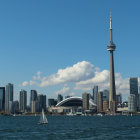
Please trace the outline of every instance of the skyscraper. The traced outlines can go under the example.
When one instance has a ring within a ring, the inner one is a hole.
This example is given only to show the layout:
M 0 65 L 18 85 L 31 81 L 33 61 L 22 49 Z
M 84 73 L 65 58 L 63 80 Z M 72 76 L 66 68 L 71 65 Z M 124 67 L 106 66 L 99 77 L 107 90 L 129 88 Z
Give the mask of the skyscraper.
M 103 112 L 106 112 L 107 113 L 109 109 L 109 92 L 106 88 L 103 92 Z
M 57 103 L 61 102 L 63 100 L 63 96 L 60 94 L 58 94 L 57 101 Z
M 109 90 L 105 89 L 103 92 L 103 101 L 109 101 Z
M 107 49 L 110 53 L 110 86 L 109 101 L 109 109 L 111 113 L 115 113 L 116 111 L 116 94 L 115 83 L 115 79 L 114 64 L 113 51 L 115 51 L 116 47 L 114 43 L 113 44 L 112 31 L 112 25 L 111 12 L 110 15 L 110 42 L 107 47 Z
M 130 85 L 130 94 L 133 94 L 138 95 L 138 78 L 136 77 L 131 77 L 129 81 Z
M 25 112 L 27 105 L 27 91 L 23 90 L 21 90 L 19 94 L 20 94 L 19 97 L 19 109 L 21 112 Z
M 130 87 L 130 96 L 131 94 L 135 95 L 135 101 L 136 99 L 135 103 L 136 101 L 136 107 L 138 111 L 139 98 L 138 95 L 138 78 L 136 77 L 131 77 L 129 81 Z
M 30 106 L 32 101 L 36 101 L 37 99 L 37 91 L 35 90 L 31 90 L 30 95 Z
M 98 90 L 98 86 L 94 86 L 93 91 L 93 95 L 94 103 L 97 104 L 97 100 Z
M 4 110 L 5 106 L 5 87 L 0 87 L 0 110 Z
M 10 113 L 14 114 L 19 113 L 19 102 L 17 101 L 12 101 L 10 107 Z
M 84 110 L 88 110 L 89 108 L 89 94 L 88 93 L 84 93 L 82 94 L 83 104 L 83 108 Z
M 46 95 L 40 94 L 38 95 L 39 107 L 39 111 L 42 111 L 43 108 L 45 112 L 46 108 Z
M 10 108 L 8 107 L 10 107 L 10 103 L 13 102 L 13 84 L 9 83 L 7 84 L 9 85 L 6 85 L 5 99 L 5 110 L 6 112 L 10 112 Z
M 103 112 L 103 92 L 98 92 L 97 101 L 97 112 Z
M 54 100 L 56 99 L 51 98 L 49 99 L 48 100 L 48 107 L 54 106 L 58 103 Z
M 116 94 L 116 101 L 117 105 L 121 105 L 122 101 L 122 94 L 120 92 L 117 96 Z
M 31 90 L 30 98 L 30 102 L 31 112 L 33 113 L 37 112 L 36 111 L 37 102 L 36 104 L 37 101 L 37 91 L 35 90 Z
M 135 94 L 130 94 L 130 96 L 128 98 L 128 111 L 131 112 L 135 112 L 136 110 L 136 99 Z

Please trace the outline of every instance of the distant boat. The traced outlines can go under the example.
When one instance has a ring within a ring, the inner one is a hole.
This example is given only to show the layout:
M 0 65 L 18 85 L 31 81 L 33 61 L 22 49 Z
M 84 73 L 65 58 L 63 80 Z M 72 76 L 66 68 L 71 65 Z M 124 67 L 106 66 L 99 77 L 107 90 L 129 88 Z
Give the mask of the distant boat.
M 42 109 L 42 113 L 40 117 L 40 120 L 38 124 L 47 124 L 48 122 L 48 121 L 44 113 L 44 109 Z
M 102 118 L 103 114 L 99 113 L 98 113 L 97 116 L 101 116 Z

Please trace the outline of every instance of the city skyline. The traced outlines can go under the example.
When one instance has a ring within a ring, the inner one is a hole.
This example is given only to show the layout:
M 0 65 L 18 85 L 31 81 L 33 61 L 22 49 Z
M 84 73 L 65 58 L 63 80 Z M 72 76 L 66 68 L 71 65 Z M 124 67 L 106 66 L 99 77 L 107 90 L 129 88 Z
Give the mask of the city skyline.
M 9 1 L 10 5 L 5 2 L 0 2 L 0 16 L 1 20 L 0 33 L 0 41 L 1 53 L 0 58 L 2 67 L 0 71 L 1 82 L 0 86 L 3 87 L 9 82 L 14 84 L 14 99 L 19 99 L 19 93 L 21 89 L 26 90 L 29 98 L 31 89 L 35 89 L 40 93 L 45 94 L 49 97 L 56 97 L 58 93 L 65 95 L 69 94 L 80 96 L 85 92 L 91 93 L 94 86 L 98 85 L 100 91 L 109 87 L 109 55 L 105 48 L 108 43 L 109 37 L 109 16 L 110 8 L 112 8 L 113 30 L 114 28 L 113 37 L 117 47 L 115 54 L 116 91 L 117 93 L 122 92 L 124 99 L 127 99 L 129 92 L 129 77 L 139 77 L 139 68 L 138 63 L 140 59 L 139 57 L 138 34 L 140 29 L 139 27 L 140 19 L 138 18 L 139 8 L 138 9 L 139 2 L 135 3 L 129 2 L 126 3 L 121 1 L 114 2 L 110 1 L 100 3 L 101 1 L 97 2 L 89 1 L 88 2 L 82 1 L 76 1 L 67 2 L 63 1 L 47 2 L 43 1 L 39 3 L 36 0 L 32 6 L 33 1 L 25 2 L 16 2 L 16 5 Z

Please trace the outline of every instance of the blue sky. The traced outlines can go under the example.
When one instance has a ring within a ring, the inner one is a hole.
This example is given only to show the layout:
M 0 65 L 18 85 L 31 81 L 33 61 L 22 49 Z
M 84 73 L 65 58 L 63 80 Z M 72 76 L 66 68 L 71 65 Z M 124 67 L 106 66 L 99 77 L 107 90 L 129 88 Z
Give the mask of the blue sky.
M 20 88 L 27 90 L 29 95 L 30 89 L 35 89 L 40 93 L 47 94 L 48 97 L 56 97 L 56 94 L 63 90 L 67 89 L 65 94 L 63 95 L 72 94 L 79 96 L 85 91 L 92 92 L 90 82 L 84 82 L 81 84 L 90 83 L 90 88 L 84 89 L 75 89 L 75 85 L 82 81 L 86 81 L 92 78 L 96 74 L 92 73 L 92 64 L 94 66 L 93 70 L 100 67 L 100 71 L 109 70 L 109 53 L 107 50 L 107 45 L 109 42 L 109 20 L 110 8 L 112 12 L 113 32 L 113 40 L 116 45 L 115 58 L 115 72 L 120 74 L 118 80 L 125 80 L 121 87 L 126 85 L 129 77 L 139 77 L 140 71 L 139 72 L 140 66 L 139 64 L 140 60 L 139 54 L 140 50 L 139 41 L 140 27 L 140 20 L 139 16 L 140 10 L 139 6 L 140 4 L 139 0 L 131 1 L 125 1 L 119 0 L 115 1 L 109 0 L 106 1 L 102 0 L 55 0 L 47 1 L 49 0 L 26 0 L 22 1 L 16 0 L 7 0 L 3 1 L 0 1 L 0 63 L 1 67 L 0 72 L 0 80 L 1 86 L 5 86 L 9 82 L 14 83 L 14 89 L 15 99 L 17 99 Z M 41 71 L 41 77 L 47 77 L 51 78 L 53 74 L 58 74 L 58 70 L 61 69 L 68 74 L 66 68 L 68 67 L 73 68 L 73 65 L 79 62 L 80 64 L 75 66 L 86 65 L 85 72 L 88 66 L 91 67 L 91 71 L 88 72 L 90 76 L 83 78 L 86 75 L 77 75 L 81 77 L 76 81 L 72 79 L 65 80 L 61 83 L 56 83 L 53 85 L 49 85 L 40 86 L 40 84 L 29 84 L 30 81 L 37 81 L 31 77 L 36 75 L 37 72 Z M 126 100 L 129 91 L 124 92 L 126 87 L 122 90 L 125 94 L 123 95 Z M 22 85 L 25 81 L 29 83 L 24 86 Z M 100 83 L 106 82 L 107 79 Z M 98 83 L 94 82 L 93 86 Z M 103 83 L 101 89 L 103 88 Z M 121 89 L 117 90 L 121 91 Z

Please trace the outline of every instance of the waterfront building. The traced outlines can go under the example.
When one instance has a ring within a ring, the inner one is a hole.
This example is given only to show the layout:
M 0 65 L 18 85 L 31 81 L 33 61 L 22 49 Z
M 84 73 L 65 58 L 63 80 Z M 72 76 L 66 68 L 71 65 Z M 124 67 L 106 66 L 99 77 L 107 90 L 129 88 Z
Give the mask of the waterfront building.
M 56 107 L 62 106 L 67 107 L 74 107 L 74 108 L 78 107 L 82 107 L 83 105 L 83 99 L 80 97 L 71 97 L 67 98 L 63 100 L 56 105 Z M 89 100 L 89 102 L 90 106 L 94 106 L 95 108 L 96 104 L 93 103 L 93 100 Z
M 136 105 L 137 111 L 138 109 L 139 99 L 138 101 L 139 97 L 138 99 L 138 78 L 136 77 L 131 77 L 129 81 L 130 87 L 130 94 L 134 94 L 135 95 Z
M 48 100 L 48 105 L 49 107 L 54 106 L 58 103 L 57 102 L 55 99 L 51 98 L 49 99 Z
M 13 105 L 13 101 L 9 101 L 9 112 L 7 113 L 13 113 L 14 111 Z
M 0 87 L 0 111 L 1 111 L 5 109 L 5 87 Z
M 9 105 L 11 104 L 12 101 L 13 103 L 13 84 L 9 83 L 8 84 L 7 86 L 6 84 L 5 98 L 5 110 L 8 114 L 10 111 Z
M 60 94 L 58 94 L 57 101 L 57 103 L 61 102 L 63 100 L 63 96 Z
M 31 101 L 31 111 L 32 113 L 36 113 L 36 101 Z
M 140 94 L 138 94 L 138 111 L 140 111 Z
M 80 109 L 80 113 L 83 107 L 83 101 L 82 97 L 71 97 L 67 98 L 58 103 L 55 107 L 49 107 L 49 109 L 50 113 L 51 112 L 53 111 L 50 111 L 50 110 L 54 110 L 53 112 L 58 112 L 57 113 L 59 112 L 64 113 L 68 111 L 69 112 L 79 112 Z M 93 100 L 89 100 L 89 102 L 90 110 L 91 110 L 95 112 L 96 110 L 96 104 L 94 104 Z M 89 110 L 85 110 L 85 112 L 88 111 L 89 113 Z
M 103 101 L 108 101 L 109 103 L 109 90 L 105 89 L 103 92 Z
M 97 104 L 97 100 L 98 90 L 98 86 L 94 86 L 93 91 L 93 95 L 94 103 Z
M 130 94 L 133 94 L 137 96 L 138 94 L 138 78 L 136 77 L 131 77 L 129 81 L 130 85 Z
M 46 95 L 40 94 L 38 95 L 39 107 L 39 111 L 42 111 L 43 108 L 45 112 L 46 110 Z
M 40 108 L 39 104 L 40 106 L 39 101 L 32 101 L 31 104 L 31 112 L 33 113 L 40 112 L 39 108 L 40 110 Z
M 105 89 L 103 92 L 103 112 L 107 113 L 109 110 L 109 90 Z
M 103 92 L 98 92 L 97 99 L 97 112 L 103 112 Z
M 32 105 L 32 101 L 37 101 L 37 91 L 35 90 L 31 90 L 30 93 L 30 108 Z M 31 109 L 32 111 L 32 108 Z
M 110 86 L 109 101 L 109 107 L 110 113 L 113 113 L 113 115 L 116 111 L 116 95 L 115 80 L 115 76 L 114 67 L 114 63 L 113 52 L 115 51 L 116 47 L 114 43 L 113 44 L 112 31 L 112 25 L 111 12 L 110 15 L 110 42 L 107 47 L 107 49 L 110 53 Z
M 84 93 L 82 94 L 83 104 L 83 109 L 85 110 L 89 110 L 89 94 L 88 93 Z
M 21 90 L 19 94 L 19 109 L 21 112 L 25 112 L 27 105 L 27 91 L 23 90 Z
M 30 100 L 32 101 L 36 101 L 37 99 L 37 91 L 35 90 L 31 90 L 31 95 Z
M 109 102 L 107 101 L 103 101 L 103 112 L 107 113 L 109 108 Z
M 117 105 L 121 105 L 122 103 L 122 94 L 120 93 L 116 95 L 116 99 Z
M 130 96 L 128 98 L 128 111 L 131 112 L 135 112 L 136 110 L 136 98 L 135 94 L 130 94 Z
M 15 114 L 19 113 L 19 102 L 17 101 L 10 101 L 10 106 L 9 104 L 10 109 L 10 113 Z

